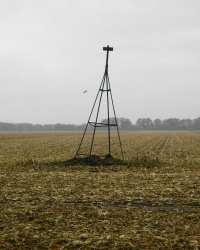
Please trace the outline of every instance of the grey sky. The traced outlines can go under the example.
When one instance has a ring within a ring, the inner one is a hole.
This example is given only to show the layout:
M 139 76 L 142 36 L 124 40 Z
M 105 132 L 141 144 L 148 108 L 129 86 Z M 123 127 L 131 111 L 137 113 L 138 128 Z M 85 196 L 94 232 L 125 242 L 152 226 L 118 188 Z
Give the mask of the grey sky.
M 78 0 L 0 0 L 0 122 L 61 123 L 86 123 L 103 76 L 106 56 L 103 46 L 111 45 L 115 50 L 110 53 L 109 64 L 109 75 L 117 117 L 129 118 L 133 123 L 141 117 L 159 118 L 163 119 L 172 117 L 193 119 L 200 116 L 200 69 L 200 0 Z M 84 89 L 89 92 L 83 94 Z

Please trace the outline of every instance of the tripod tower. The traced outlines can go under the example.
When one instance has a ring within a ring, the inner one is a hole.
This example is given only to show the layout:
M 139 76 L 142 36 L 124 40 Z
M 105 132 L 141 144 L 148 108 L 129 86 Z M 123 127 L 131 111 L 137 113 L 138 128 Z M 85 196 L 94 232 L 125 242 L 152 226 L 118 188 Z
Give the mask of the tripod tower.
M 75 157 L 90 156 L 92 156 L 94 142 L 97 129 L 103 127 L 101 128 L 107 129 L 107 154 L 103 155 L 99 155 L 97 156 L 104 157 L 112 157 L 111 150 L 111 128 L 114 127 L 117 129 L 118 140 L 119 144 L 120 152 L 122 159 L 124 158 L 123 155 L 122 146 L 120 137 L 118 124 L 116 116 L 112 94 L 110 84 L 108 73 L 108 66 L 109 52 L 114 50 L 113 49 L 112 47 L 106 46 L 108 47 L 103 47 L 103 50 L 107 52 L 106 56 L 106 60 L 105 71 L 94 103 L 87 123 L 80 143 L 77 151 Z M 88 129 L 89 125 L 93 127 L 93 130 L 91 139 L 90 146 L 87 153 L 81 153 L 81 149 L 83 141 L 85 137 L 87 129 Z M 103 95 L 106 95 L 106 107 L 107 117 L 106 122 L 98 122 L 99 113 L 101 105 Z M 95 107 L 97 108 L 95 120 L 91 122 L 91 118 Z M 111 113 L 111 107 L 114 115 L 114 118 L 111 119 L 110 115 Z

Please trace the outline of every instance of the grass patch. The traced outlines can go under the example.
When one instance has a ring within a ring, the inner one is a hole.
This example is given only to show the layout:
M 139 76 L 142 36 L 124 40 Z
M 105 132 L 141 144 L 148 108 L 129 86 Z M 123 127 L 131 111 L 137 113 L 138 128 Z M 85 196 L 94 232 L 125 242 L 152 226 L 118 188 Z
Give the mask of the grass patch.
M 64 161 L 60 161 L 52 162 L 51 165 L 71 166 L 100 166 L 123 165 L 128 165 L 129 163 L 130 162 L 121 159 L 115 158 L 111 156 L 107 156 L 103 158 L 99 156 L 92 155 L 90 156 L 85 157 L 81 158 L 79 157 L 74 158 Z
M 160 165 L 161 165 L 161 161 L 160 161 L 157 156 L 156 158 L 152 158 L 148 156 L 138 156 L 131 160 L 126 160 L 115 158 L 109 155 L 105 157 L 95 156 L 96 155 L 93 155 L 85 157 L 82 158 L 78 157 L 74 158 L 64 161 L 55 161 L 50 163 L 51 167 L 52 165 L 59 166 L 127 166 L 131 167 L 132 166 L 149 168 L 156 167 Z

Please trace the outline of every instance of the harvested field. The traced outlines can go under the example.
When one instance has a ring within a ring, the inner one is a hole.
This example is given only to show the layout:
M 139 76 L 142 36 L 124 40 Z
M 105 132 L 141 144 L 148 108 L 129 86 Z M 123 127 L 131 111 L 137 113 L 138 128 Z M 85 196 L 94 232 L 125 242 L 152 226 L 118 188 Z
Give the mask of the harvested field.
M 0 220 L 0 249 L 106 249 L 190 249 L 197 250 L 200 246 L 200 131 L 188 132 L 178 131 L 144 132 L 122 132 L 121 137 L 125 159 L 130 160 L 135 164 L 123 166 L 65 166 L 61 163 L 74 156 L 82 136 L 82 132 L 48 132 L 28 133 L 22 132 L 0 133 L 0 185 L 1 196 L 0 207 L 1 211 Z M 96 152 L 101 151 L 103 147 L 106 134 L 102 132 L 97 132 Z M 118 157 L 119 153 L 115 142 L 112 153 Z M 116 141 L 117 136 L 113 132 L 111 140 Z

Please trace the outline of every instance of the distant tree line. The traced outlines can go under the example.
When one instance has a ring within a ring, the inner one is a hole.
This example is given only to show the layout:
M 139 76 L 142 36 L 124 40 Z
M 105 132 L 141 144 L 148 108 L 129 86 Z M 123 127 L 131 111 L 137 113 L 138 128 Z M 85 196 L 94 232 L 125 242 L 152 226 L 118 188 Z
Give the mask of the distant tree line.
M 185 119 L 171 118 L 162 120 L 158 119 L 153 120 L 149 118 L 139 118 L 134 125 L 129 119 L 125 118 L 117 118 L 117 123 L 121 131 L 122 130 L 200 130 L 200 117 L 192 120 L 190 119 Z M 39 124 L 21 123 L 17 124 L 13 123 L 8 123 L 0 122 L 0 131 L 84 131 L 86 124 L 77 125 L 73 124 L 59 124 L 61 123 L 53 124 L 45 124 L 43 125 Z M 110 124 L 116 124 L 115 118 L 110 118 Z M 107 123 L 107 119 L 104 119 L 100 122 Z M 90 131 L 92 128 L 90 125 L 88 128 Z M 107 128 L 100 128 L 101 130 L 105 130 Z M 115 129 L 115 127 L 111 127 L 111 129 Z
M 200 130 L 200 117 L 193 120 L 189 119 L 184 119 L 172 118 L 161 120 L 162 119 L 157 119 L 153 120 L 149 118 L 141 118 L 137 119 L 136 123 L 132 124 L 130 120 L 126 118 L 117 118 L 118 125 L 121 130 Z M 116 123 L 115 118 L 111 118 L 109 123 Z M 105 123 L 106 123 L 108 119 L 105 119 L 101 121 Z
M 61 123 L 50 125 L 52 124 L 45 124 L 43 125 L 39 124 L 33 125 L 35 124 L 25 123 L 21 123 L 17 124 L 13 123 L 6 123 L 0 122 L 0 131 L 80 131 L 84 130 L 85 126 L 85 124 L 80 125 L 68 124 L 59 124 Z
M 171 118 L 162 120 L 160 119 L 151 120 L 150 118 L 139 118 L 136 123 L 135 126 L 136 128 L 144 130 L 200 130 L 200 117 L 192 120 L 190 119 L 185 119 Z

